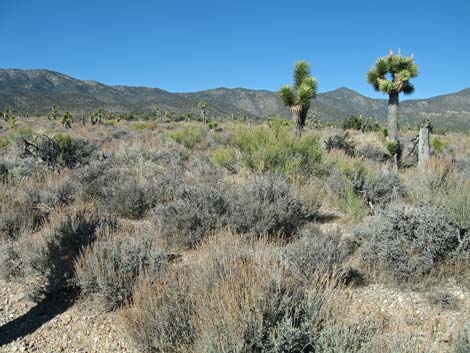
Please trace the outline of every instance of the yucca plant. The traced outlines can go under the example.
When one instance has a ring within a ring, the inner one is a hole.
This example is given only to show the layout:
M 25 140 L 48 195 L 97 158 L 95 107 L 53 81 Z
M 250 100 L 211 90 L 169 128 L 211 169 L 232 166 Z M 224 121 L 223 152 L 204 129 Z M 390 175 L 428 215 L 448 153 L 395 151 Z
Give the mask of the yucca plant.
M 292 87 L 288 85 L 282 86 L 279 92 L 282 103 L 289 107 L 293 114 L 293 119 L 296 125 L 295 130 L 295 136 L 300 137 L 304 128 L 307 114 L 311 104 L 311 100 L 316 97 L 318 85 L 316 79 L 311 76 L 310 67 L 308 63 L 303 61 L 296 62 L 293 75 L 294 83 Z
M 399 146 L 398 133 L 398 122 L 399 94 L 403 93 L 406 95 L 412 94 L 415 89 L 409 80 L 418 76 L 418 68 L 414 61 L 413 56 L 409 57 L 402 56 L 399 52 L 396 56 L 391 49 L 389 55 L 378 58 L 374 66 L 367 72 L 367 81 L 373 86 L 375 90 L 389 95 L 388 110 L 388 140 L 397 142 L 397 146 Z M 400 149 L 398 149 L 394 157 L 395 160 L 398 164 L 400 155 Z

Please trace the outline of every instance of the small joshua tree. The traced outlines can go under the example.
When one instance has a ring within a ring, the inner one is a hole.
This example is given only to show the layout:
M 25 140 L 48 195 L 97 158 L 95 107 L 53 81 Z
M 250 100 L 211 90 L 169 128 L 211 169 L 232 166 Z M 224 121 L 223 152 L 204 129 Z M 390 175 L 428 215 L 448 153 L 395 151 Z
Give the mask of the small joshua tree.
M 295 130 L 295 136 L 300 137 L 306 121 L 308 111 L 310 107 L 312 99 L 316 97 L 318 85 L 316 79 L 311 76 L 309 64 L 304 61 L 298 61 L 295 65 L 293 76 L 294 82 L 293 86 L 285 85 L 279 91 L 282 102 L 287 106 L 288 106 L 293 114 L 293 119 L 296 125 Z
M 9 124 L 11 129 L 13 129 L 16 125 L 16 118 L 14 114 L 10 110 L 9 117 Z
M 50 112 L 49 119 L 52 120 L 56 120 L 58 116 L 58 111 L 55 104 L 53 106 L 52 104 L 51 110 L 51 114 Z
M 398 118 L 399 94 L 403 92 L 406 96 L 414 92 L 414 87 L 409 80 L 418 76 L 418 68 L 414 61 L 413 56 L 409 57 L 402 56 L 399 52 L 396 56 L 391 49 L 389 55 L 378 59 L 373 67 L 367 72 L 367 80 L 373 86 L 375 90 L 389 95 L 388 110 L 388 139 L 395 142 L 399 147 L 398 132 Z M 398 166 L 400 155 L 400 147 L 394 157 L 395 161 Z
M 72 126 L 71 127 L 72 118 L 72 114 L 70 112 L 66 112 L 61 119 L 61 123 L 64 128 L 71 128 Z
M 200 108 L 201 115 L 203 122 L 204 126 L 206 123 L 206 103 L 204 101 L 200 101 L 198 104 L 199 110 Z

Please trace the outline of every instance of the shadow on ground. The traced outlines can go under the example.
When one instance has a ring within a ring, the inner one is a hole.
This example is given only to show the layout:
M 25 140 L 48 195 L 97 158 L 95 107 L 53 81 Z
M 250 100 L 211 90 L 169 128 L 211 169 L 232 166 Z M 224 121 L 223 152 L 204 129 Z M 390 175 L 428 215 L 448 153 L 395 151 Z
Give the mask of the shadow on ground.
M 47 297 L 41 301 L 27 312 L 19 317 L 7 323 L 0 327 L 0 347 L 6 345 L 34 332 L 46 323 L 67 310 L 68 308 L 72 306 L 76 298 L 76 293 L 61 293 L 53 296 Z

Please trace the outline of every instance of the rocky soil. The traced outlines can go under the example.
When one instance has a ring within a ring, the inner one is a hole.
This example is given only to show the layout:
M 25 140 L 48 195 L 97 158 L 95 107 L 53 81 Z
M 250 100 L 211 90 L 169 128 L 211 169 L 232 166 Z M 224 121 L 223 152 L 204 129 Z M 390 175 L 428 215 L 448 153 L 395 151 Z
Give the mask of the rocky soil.
M 73 302 L 59 298 L 38 303 L 32 302 L 25 293 L 25 288 L 18 284 L 0 281 L 0 352 L 26 352 L 49 353 L 63 352 L 72 353 L 90 353 L 94 352 L 107 353 L 119 353 L 124 352 L 137 353 L 121 332 L 121 328 L 116 317 L 117 313 L 110 313 L 99 311 L 93 302 L 80 300 Z

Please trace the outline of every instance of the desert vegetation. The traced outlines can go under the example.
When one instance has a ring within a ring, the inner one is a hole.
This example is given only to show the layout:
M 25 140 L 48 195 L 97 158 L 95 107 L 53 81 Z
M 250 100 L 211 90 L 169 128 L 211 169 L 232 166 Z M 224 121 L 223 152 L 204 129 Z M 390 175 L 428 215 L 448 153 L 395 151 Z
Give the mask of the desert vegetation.
M 430 158 L 417 169 L 416 130 L 397 131 L 396 114 L 399 92 L 411 93 L 410 79 L 418 73 L 411 59 L 394 55 L 380 59 L 367 77 L 374 86 L 392 97 L 387 139 L 379 123 L 364 117 L 351 117 L 338 128 L 311 122 L 306 116 L 317 87 L 306 62 L 295 65 L 293 88 L 283 87 L 280 96 L 293 112 L 294 122 L 276 118 L 258 122 L 228 120 L 209 123 L 206 103 L 200 101 L 201 121 L 176 120 L 147 119 L 136 122 L 117 118 L 100 110 L 89 114 L 89 119 L 78 120 L 66 111 L 63 116 L 54 105 L 48 117 L 12 120 L 10 110 L 3 115 L 10 125 L 0 136 L 0 280 L 26 283 L 31 297 L 38 301 L 58 294 L 78 296 L 105 311 L 115 311 L 124 328 L 123 333 L 141 352 L 430 352 L 468 352 L 470 348 L 470 172 L 469 137 L 452 133 L 431 137 Z M 387 71 L 396 76 L 394 82 L 384 79 Z M 400 165 L 395 164 L 398 151 L 402 152 Z

